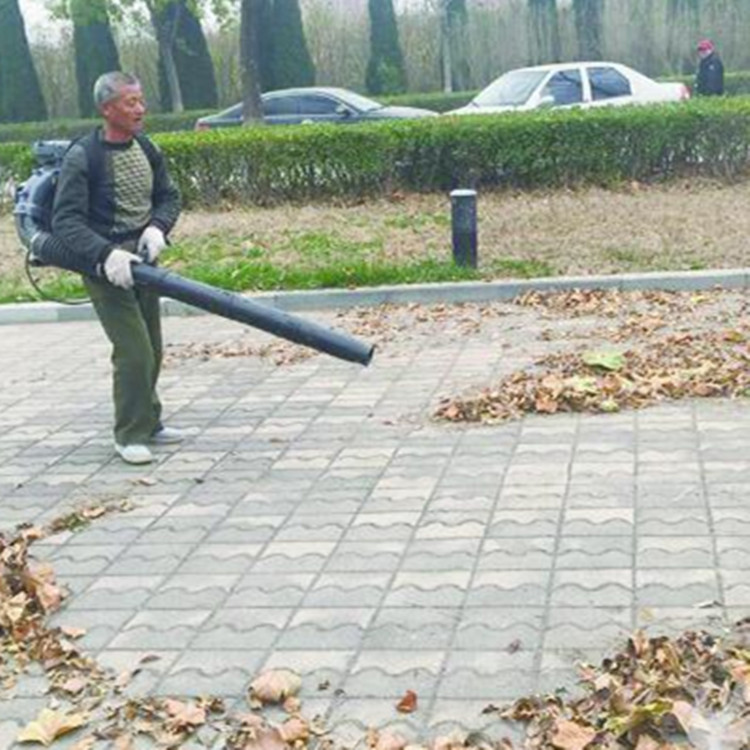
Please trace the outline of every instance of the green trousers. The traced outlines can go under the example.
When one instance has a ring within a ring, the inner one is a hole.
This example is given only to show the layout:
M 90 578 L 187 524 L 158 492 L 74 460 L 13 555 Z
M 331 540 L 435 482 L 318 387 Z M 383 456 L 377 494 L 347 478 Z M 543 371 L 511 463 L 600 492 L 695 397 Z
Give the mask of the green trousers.
M 84 282 L 94 307 L 106 334 L 112 344 L 113 392 L 115 415 L 114 440 L 120 445 L 145 444 L 160 426 L 161 404 L 155 391 L 162 360 L 162 341 L 159 296 L 155 291 L 138 288 L 126 290 L 114 286 L 103 280 L 84 277 Z

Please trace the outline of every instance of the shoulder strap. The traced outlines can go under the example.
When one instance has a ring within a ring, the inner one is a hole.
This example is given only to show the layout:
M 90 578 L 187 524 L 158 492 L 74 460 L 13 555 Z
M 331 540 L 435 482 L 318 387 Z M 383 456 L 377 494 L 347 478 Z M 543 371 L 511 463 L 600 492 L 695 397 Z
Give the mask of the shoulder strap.
M 157 168 L 160 155 L 158 150 L 152 141 L 146 136 L 142 134 L 136 134 L 135 138 L 143 150 L 147 157 L 151 166 L 152 171 L 155 172 Z

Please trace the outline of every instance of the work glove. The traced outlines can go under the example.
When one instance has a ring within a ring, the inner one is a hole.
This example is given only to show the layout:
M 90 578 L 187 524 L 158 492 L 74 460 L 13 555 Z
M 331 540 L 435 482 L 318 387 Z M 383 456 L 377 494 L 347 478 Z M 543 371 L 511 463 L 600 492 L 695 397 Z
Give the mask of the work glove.
M 142 258 L 121 248 L 114 248 L 110 253 L 105 262 L 103 267 L 106 278 L 112 284 L 123 289 L 130 289 L 134 286 L 134 282 L 131 267 L 133 263 L 140 263 Z
M 156 226 L 150 225 L 144 230 L 139 239 L 137 245 L 137 253 L 149 263 L 153 263 L 159 256 L 161 252 L 166 246 L 166 240 L 163 232 Z

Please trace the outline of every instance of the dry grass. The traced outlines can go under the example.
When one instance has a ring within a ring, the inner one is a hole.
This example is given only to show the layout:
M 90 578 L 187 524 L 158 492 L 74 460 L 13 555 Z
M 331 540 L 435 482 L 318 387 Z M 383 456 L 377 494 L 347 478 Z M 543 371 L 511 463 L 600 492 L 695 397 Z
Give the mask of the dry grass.
M 480 196 L 480 263 L 489 275 L 507 275 L 507 260 L 541 262 L 557 274 L 615 273 L 631 271 L 745 266 L 746 247 L 750 229 L 750 181 L 730 186 L 705 181 L 682 181 L 663 186 L 632 185 L 619 191 L 596 189 L 548 192 L 487 194 Z M 450 207 L 446 195 L 412 195 L 353 206 L 289 206 L 245 209 L 222 213 L 189 212 L 181 218 L 174 239 L 189 246 L 204 237 L 226 245 L 227 255 L 238 255 L 250 248 L 274 264 L 295 264 L 305 259 L 295 248 L 295 239 L 317 235 L 356 246 L 362 258 L 404 263 L 427 258 L 448 258 L 450 253 Z M 21 256 L 10 216 L 0 217 L 0 273 L 6 282 L 22 275 Z

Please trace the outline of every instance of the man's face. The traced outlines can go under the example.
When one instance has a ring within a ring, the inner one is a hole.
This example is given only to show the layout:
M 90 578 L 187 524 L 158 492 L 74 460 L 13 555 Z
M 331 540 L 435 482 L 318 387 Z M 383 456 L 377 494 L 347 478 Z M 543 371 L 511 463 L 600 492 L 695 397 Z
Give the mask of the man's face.
M 710 56 L 712 52 L 712 50 L 703 48 L 698 50 L 698 55 L 700 59 L 704 59 Z
M 117 96 L 104 104 L 101 109 L 102 115 L 110 128 L 131 136 L 141 131 L 143 127 L 143 118 L 147 110 L 140 84 L 133 84 L 121 87 Z

